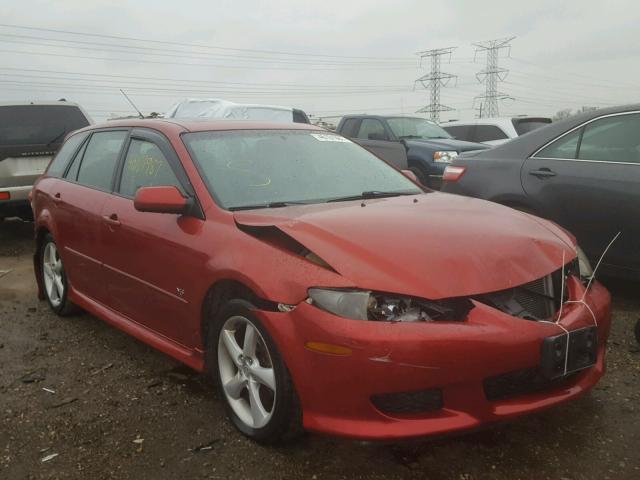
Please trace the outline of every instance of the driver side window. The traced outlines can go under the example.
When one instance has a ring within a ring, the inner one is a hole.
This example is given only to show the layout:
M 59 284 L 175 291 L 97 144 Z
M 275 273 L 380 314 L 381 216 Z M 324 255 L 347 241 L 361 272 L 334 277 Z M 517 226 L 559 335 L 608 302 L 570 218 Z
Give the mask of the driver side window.
M 129 197 L 134 197 L 138 189 L 142 187 L 159 186 L 176 186 L 184 195 L 184 191 L 181 185 L 166 158 L 162 153 L 158 146 L 151 142 L 137 139 L 132 139 L 129 146 L 123 168 L 120 184 L 119 192 L 123 195 Z

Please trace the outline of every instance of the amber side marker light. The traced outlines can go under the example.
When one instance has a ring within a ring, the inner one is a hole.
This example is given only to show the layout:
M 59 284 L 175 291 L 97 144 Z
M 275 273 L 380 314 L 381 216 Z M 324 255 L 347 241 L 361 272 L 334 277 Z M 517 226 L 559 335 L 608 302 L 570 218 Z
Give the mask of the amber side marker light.
M 347 356 L 352 354 L 352 350 L 347 347 L 319 342 L 306 342 L 304 347 L 309 350 L 322 353 L 333 355 L 342 356 Z
M 0 200 L 10 200 L 10 192 L 0 192 Z
M 466 167 L 460 166 L 452 166 L 450 165 L 445 168 L 442 179 L 443 181 L 456 182 L 462 177 L 466 170 Z

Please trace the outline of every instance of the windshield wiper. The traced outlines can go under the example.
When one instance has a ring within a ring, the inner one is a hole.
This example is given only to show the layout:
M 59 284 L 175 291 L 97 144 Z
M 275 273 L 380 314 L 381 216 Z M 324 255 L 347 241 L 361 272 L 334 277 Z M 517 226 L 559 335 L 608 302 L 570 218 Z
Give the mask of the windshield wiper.
M 67 133 L 67 131 L 66 126 L 62 131 L 62 132 L 57 135 L 46 144 L 46 147 L 48 147 L 54 143 L 62 137 Z
M 326 201 L 328 202 L 337 202 L 354 200 L 369 199 L 392 197 L 398 196 L 409 195 L 415 195 L 421 192 L 392 191 L 365 191 L 361 193 L 362 194 L 333 198 Z
M 419 139 L 424 137 L 417 135 L 403 135 L 398 137 L 398 138 L 403 139 Z
M 227 209 L 230 211 L 247 210 L 267 208 L 279 208 L 294 205 L 307 205 L 309 202 L 297 201 L 273 201 L 275 202 L 261 203 L 263 204 L 246 205 L 230 207 Z

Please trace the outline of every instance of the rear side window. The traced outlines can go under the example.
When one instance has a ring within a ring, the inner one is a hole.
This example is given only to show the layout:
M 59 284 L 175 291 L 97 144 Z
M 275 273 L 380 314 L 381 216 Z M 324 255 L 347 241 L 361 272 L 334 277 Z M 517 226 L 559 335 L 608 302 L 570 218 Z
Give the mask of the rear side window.
M 535 157 L 547 158 L 570 159 L 575 159 L 579 140 L 582 129 L 577 129 L 552 143 L 536 154 Z
M 382 122 L 376 119 L 363 119 L 361 123 L 357 138 L 361 139 L 370 140 L 388 140 L 388 137 L 383 126 Z
M 47 170 L 47 175 L 55 177 L 61 177 L 63 174 L 68 164 L 82 143 L 88 135 L 88 133 L 82 133 L 71 136 L 64 144 L 60 150 L 51 162 Z
M 476 125 L 475 130 L 475 142 L 483 142 L 499 140 L 506 139 L 508 138 L 504 131 L 497 126 L 493 125 Z
M 110 189 L 115 168 L 117 162 L 125 139 L 127 135 L 127 131 L 108 131 L 93 133 L 86 147 L 78 172 L 77 181 L 84 185 L 106 190 Z
M 640 114 L 630 114 L 604 118 L 593 122 L 585 126 L 579 148 L 578 159 L 618 162 L 640 163 Z
M 355 137 L 359 119 L 355 118 L 345 120 L 344 124 L 341 129 L 341 134 L 347 137 Z
M 179 190 L 183 191 L 181 185 L 167 160 L 156 144 L 146 141 L 134 139 L 130 143 L 122 173 L 119 192 L 124 196 L 134 197 L 138 189 L 142 187 L 155 186 L 176 186 Z
M 474 126 L 472 125 L 455 125 L 449 126 L 443 125 L 443 128 L 451 135 L 457 139 L 465 141 L 472 141 L 473 130 Z
M 48 145 L 61 144 L 66 134 L 90 124 L 78 107 L 70 105 L 18 105 L 0 107 L 0 145 Z

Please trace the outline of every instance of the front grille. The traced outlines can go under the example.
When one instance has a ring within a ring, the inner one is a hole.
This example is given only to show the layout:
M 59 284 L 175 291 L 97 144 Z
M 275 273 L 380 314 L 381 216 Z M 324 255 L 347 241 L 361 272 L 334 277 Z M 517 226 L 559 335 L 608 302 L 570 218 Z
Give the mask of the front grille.
M 372 396 L 371 400 L 375 407 L 384 413 L 393 414 L 412 414 L 425 413 L 441 409 L 443 406 L 442 391 L 439 389 L 429 389 L 420 391 L 382 394 Z
M 560 387 L 572 381 L 574 375 L 553 379 L 546 378 L 539 368 L 529 368 L 515 371 L 500 375 L 486 378 L 483 383 L 484 390 L 487 400 L 491 401 L 508 399 L 516 396 L 534 393 Z
M 560 303 L 561 277 L 561 271 L 559 271 L 514 288 L 482 295 L 477 297 L 478 300 L 515 317 L 536 321 L 549 319 L 554 316 Z

